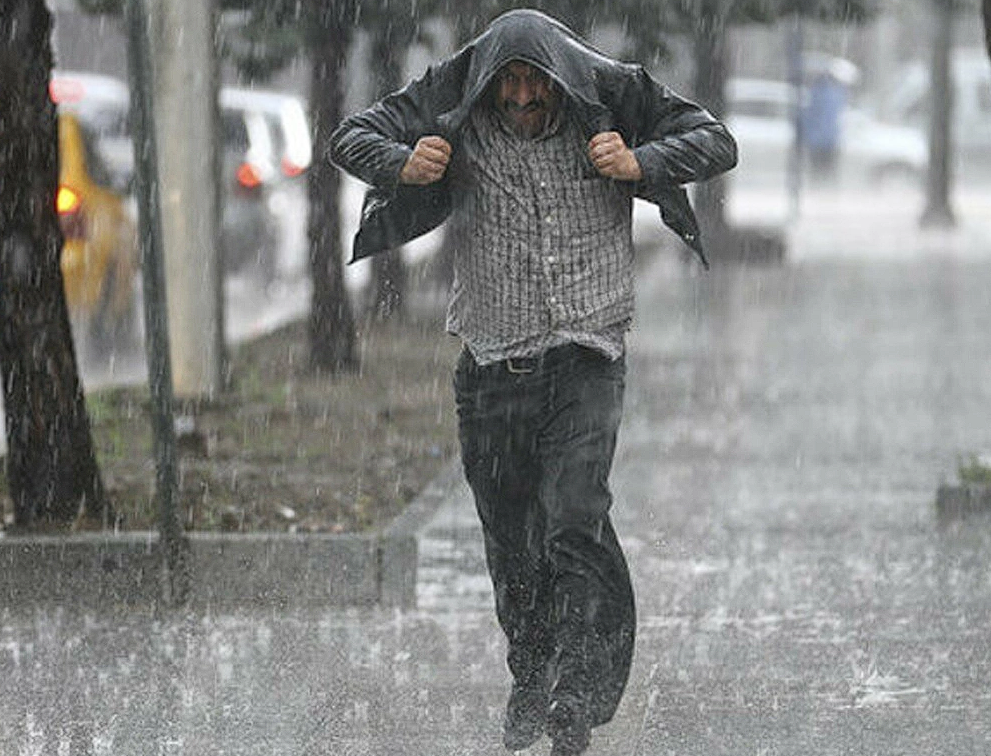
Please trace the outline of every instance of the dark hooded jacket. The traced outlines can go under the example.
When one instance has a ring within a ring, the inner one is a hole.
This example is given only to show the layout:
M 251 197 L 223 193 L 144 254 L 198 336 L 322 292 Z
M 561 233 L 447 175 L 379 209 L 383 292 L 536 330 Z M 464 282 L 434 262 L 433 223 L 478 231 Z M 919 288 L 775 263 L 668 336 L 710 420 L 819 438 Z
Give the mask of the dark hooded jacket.
M 639 65 L 622 63 L 601 54 L 560 23 L 534 10 L 516 10 L 501 15 L 481 34 L 454 55 L 430 67 L 423 76 L 368 109 L 344 120 L 331 136 L 333 162 L 372 186 L 365 198 L 360 227 L 354 241 L 352 262 L 404 243 L 439 226 L 452 211 L 448 178 L 426 186 L 400 185 L 399 174 L 417 141 L 428 134 L 442 136 L 457 150 L 461 131 L 473 106 L 483 97 L 494 75 L 508 62 L 519 59 L 548 73 L 569 99 L 569 109 L 587 140 L 598 132 L 617 130 L 638 159 L 644 177 L 635 186 L 635 196 L 658 205 L 663 221 L 695 251 L 705 265 L 697 221 L 682 185 L 716 176 L 736 165 L 736 143 L 725 127 L 701 107 L 684 99 L 656 81 Z

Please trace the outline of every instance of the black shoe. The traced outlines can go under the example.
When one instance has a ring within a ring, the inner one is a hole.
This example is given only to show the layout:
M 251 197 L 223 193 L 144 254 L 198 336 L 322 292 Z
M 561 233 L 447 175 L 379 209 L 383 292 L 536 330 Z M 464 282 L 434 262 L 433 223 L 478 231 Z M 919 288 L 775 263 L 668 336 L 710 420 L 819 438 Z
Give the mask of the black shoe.
M 506 748 L 511 751 L 524 750 L 534 744 L 542 735 L 546 726 L 548 701 L 547 694 L 543 687 L 524 686 L 514 683 L 508 702 L 504 723 L 503 741 Z
M 577 706 L 570 706 L 560 701 L 554 701 L 550 706 L 547 726 L 553 742 L 550 756 L 577 756 L 582 753 L 588 748 L 591 738 L 591 730 L 586 712 Z

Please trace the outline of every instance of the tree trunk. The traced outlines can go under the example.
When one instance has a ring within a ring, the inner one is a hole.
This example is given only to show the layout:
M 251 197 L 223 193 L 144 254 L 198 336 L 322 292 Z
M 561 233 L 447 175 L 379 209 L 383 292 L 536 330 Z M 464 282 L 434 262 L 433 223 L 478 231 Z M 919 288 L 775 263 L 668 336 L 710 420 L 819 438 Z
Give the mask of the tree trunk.
M 991 59 L 991 0 L 983 0 L 982 6 L 983 12 L 984 38 L 989 57 Z
M 725 116 L 725 91 L 727 75 L 726 46 L 726 30 L 722 14 L 717 5 L 702 11 L 695 35 L 695 68 L 694 97 L 718 118 Z M 697 185 L 695 192 L 695 207 L 704 238 L 715 239 L 722 236 L 726 230 L 725 212 L 726 184 L 724 176 L 720 175 Z
M 219 396 L 224 383 L 223 282 L 218 251 L 220 218 L 217 165 L 222 159 L 216 135 L 219 131 L 218 95 L 219 75 L 215 38 L 218 21 L 218 0 L 162 0 L 147 3 L 150 45 L 152 81 L 147 83 L 154 90 L 164 254 L 165 286 L 174 394 L 194 402 Z
M 934 21 L 930 81 L 929 162 L 926 186 L 926 206 L 921 219 L 921 226 L 953 226 L 955 221 L 950 202 L 953 157 L 952 140 L 953 86 L 950 68 L 953 16 L 952 0 L 933 0 Z
M 111 514 L 98 467 L 74 351 L 60 268 L 62 238 L 54 205 L 58 181 L 58 139 L 55 107 L 48 98 L 48 83 L 52 62 L 50 43 L 51 17 L 44 0 L 0 0 L 0 199 L 0 363 L 7 420 L 7 479 L 14 508 L 15 526 L 26 529 L 71 524 L 80 514 L 106 522 Z
M 376 319 L 385 320 L 395 316 L 402 318 L 406 315 L 406 296 L 408 276 L 400 248 L 376 255 L 372 259 L 371 293 L 368 302 L 369 316 Z M 401 67 L 399 53 L 407 49 L 410 34 L 397 30 L 391 22 L 387 23 L 375 32 L 371 53 L 377 94 L 381 97 L 397 89 L 401 85 L 400 76 Z
M 329 136 L 341 119 L 345 54 L 350 42 L 351 24 L 341 7 L 345 3 L 327 3 L 311 0 L 314 13 L 312 56 L 311 104 L 314 133 L 314 160 L 308 173 L 309 213 L 309 264 L 313 290 L 309 322 L 310 360 L 312 369 L 336 372 L 358 369 L 356 330 L 351 305 L 345 288 L 338 202 L 340 190 L 340 173 L 325 157 L 330 154 Z

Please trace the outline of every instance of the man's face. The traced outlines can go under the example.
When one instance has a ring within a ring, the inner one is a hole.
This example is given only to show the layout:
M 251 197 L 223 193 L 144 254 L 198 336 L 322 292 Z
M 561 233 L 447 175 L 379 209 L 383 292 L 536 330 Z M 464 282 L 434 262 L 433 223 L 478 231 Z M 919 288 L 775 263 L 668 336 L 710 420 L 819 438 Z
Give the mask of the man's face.
M 496 106 L 516 133 L 527 138 L 532 138 L 540 134 L 557 108 L 558 98 L 557 90 L 549 76 L 540 70 L 524 62 L 514 61 L 504 66 L 496 76 Z

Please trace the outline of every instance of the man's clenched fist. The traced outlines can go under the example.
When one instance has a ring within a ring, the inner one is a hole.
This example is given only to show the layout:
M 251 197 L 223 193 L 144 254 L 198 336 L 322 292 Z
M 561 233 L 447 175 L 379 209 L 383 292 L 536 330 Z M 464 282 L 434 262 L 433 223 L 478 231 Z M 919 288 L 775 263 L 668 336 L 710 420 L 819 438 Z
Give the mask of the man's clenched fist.
M 425 185 L 438 181 L 443 175 L 450 160 L 452 151 L 451 145 L 444 139 L 438 136 L 426 136 L 419 139 L 413 150 L 400 172 L 400 182 L 404 184 Z
M 630 181 L 638 181 L 642 179 L 642 170 L 634 154 L 626 145 L 621 135 L 614 131 L 599 133 L 592 137 L 588 145 L 589 155 L 593 164 L 600 174 L 608 178 Z

